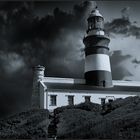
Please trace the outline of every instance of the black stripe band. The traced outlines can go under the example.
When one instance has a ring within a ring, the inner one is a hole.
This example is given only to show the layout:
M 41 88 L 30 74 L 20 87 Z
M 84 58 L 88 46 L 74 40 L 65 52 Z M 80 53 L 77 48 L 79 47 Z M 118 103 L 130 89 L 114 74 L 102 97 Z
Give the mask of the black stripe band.
M 108 37 L 100 35 L 101 36 L 97 35 L 90 35 L 92 36 L 88 36 L 83 39 L 83 41 L 86 47 L 97 46 L 103 46 L 108 47 L 108 45 L 110 41 L 110 39 Z
M 108 47 L 100 46 L 95 46 L 93 47 L 89 47 L 85 48 L 85 54 L 86 56 L 92 54 L 105 54 L 109 55 L 109 48 Z
M 107 71 L 95 70 L 97 71 L 90 71 L 85 73 L 86 84 L 87 84 L 95 86 L 106 87 L 111 87 L 112 85 L 112 77 L 111 72 Z

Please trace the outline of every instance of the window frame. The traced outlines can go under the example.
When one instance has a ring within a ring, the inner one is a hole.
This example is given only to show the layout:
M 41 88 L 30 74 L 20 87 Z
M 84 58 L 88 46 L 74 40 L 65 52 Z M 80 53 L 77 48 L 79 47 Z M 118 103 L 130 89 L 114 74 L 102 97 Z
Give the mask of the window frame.
M 67 96 L 68 100 L 67 101 L 68 101 L 68 105 L 74 105 L 74 95 L 69 95 Z M 70 99 L 70 98 L 72 98 Z M 73 99 L 71 100 L 71 99 Z M 71 102 L 71 103 L 70 103 Z
M 50 95 L 50 105 L 48 106 L 57 106 L 57 95 Z M 54 101 L 53 99 L 54 97 Z
M 91 102 L 91 96 L 84 96 L 85 102 Z M 86 100 L 86 97 L 88 99 L 89 97 L 89 100 Z

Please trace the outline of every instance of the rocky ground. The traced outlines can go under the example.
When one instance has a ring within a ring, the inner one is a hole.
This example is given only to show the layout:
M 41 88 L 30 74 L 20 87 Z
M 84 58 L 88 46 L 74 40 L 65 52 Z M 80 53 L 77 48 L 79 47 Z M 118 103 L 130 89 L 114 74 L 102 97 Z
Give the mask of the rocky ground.
M 39 138 L 46 138 L 47 136 L 47 130 L 49 123 L 50 122 L 48 118 L 49 116 L 49 112 L 47 110 L 39 109 L 33 109 L 26 111 L 9 117 L 6 119 L 0 120 L 0 138 L 15 138 L 22 139 Z
M 119 99 L 109 104 L 106 104 L 103 111 L 101 106 L 97 104 L 89 103 L 85 103 L 75 106 L 70 106 L 59 108 L 55 110 L 57 126 L 57 136 L 60 138 L 82 138 L 80 139 L 87 138 L 95 138 L 110 139 L 108 138 L 115 139 L 121 138 L 130 139 L 139 139 L 140 137 L 140 97 L 129 97 L 125 99 Z

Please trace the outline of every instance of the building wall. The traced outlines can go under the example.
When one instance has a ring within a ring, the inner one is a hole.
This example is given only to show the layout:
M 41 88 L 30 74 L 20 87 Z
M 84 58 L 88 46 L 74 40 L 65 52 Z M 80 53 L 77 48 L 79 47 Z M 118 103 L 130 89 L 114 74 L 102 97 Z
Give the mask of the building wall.
M 86 92 L 88 93 L 82 92 L 73 92 L 72 90 L 70 91 L 48 91 L 46 98 L 47 104 L 48 102 L 48 107 L 45 108 L 47 108 L 51 111 L 53 111 L 55 108 L 68 105 L 68 95 L 73 95 L 74 97 L 74 104 L 78 104 L 84 102 L 85 100 L 85 96 L 91 96 L 91 102 L 101 104 L 101 98 L 106 98 L 106 102 L 108 102 L 108 98 L 109 99 L 125 98 L 129 96 L 135 96 L 136 95 L 131 95 L 131 92 L 130 95 L 128 93 L 126 94 L 120 93 L 122 94 L 113 93 L 115 94 L 103 94 L 102 92 L 100 93 L 90 93 Z M 56 95 L 56 101 L 57 105 L 55 106 L 51 106 L 50 101 L 50 96 L 52 95 Z
M 39 105 L 40 103 L 40 108 L 43 109 L 47 109 L 48 107 L 48 101 L 47 103 L 48 98 L 46 89 L 44 84 L 42 83 L 38 86 L 41 86 L 39 88 L 40 92 L 39 90 L 40 97 L 40 101 Z

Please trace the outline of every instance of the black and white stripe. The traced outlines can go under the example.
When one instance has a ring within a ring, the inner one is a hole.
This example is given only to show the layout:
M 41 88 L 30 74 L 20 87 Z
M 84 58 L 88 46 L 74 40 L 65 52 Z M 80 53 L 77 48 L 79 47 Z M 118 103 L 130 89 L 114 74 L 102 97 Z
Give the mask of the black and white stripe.
M 101 87 L 112 87 L 112 79 L 111 81 L 112 78 L 111 73 L 109 71 L 101 70 L 96 70 L 92 71 L 89 71 L 85 73 L 86 83 L 87 84 L 88 84 Z
M 112 79 L 111 70 L 109 54 L 109 50 L 108 45 L 110 40 L 104 36 L 98 36 L 93 35 L 95 36 L 88 36 L 84 39 L 84 43 L 86 47 L 85 48 L 85 74 L 86 84 L 90 84 L 94 86 L 107 87 L 112 87 Z

